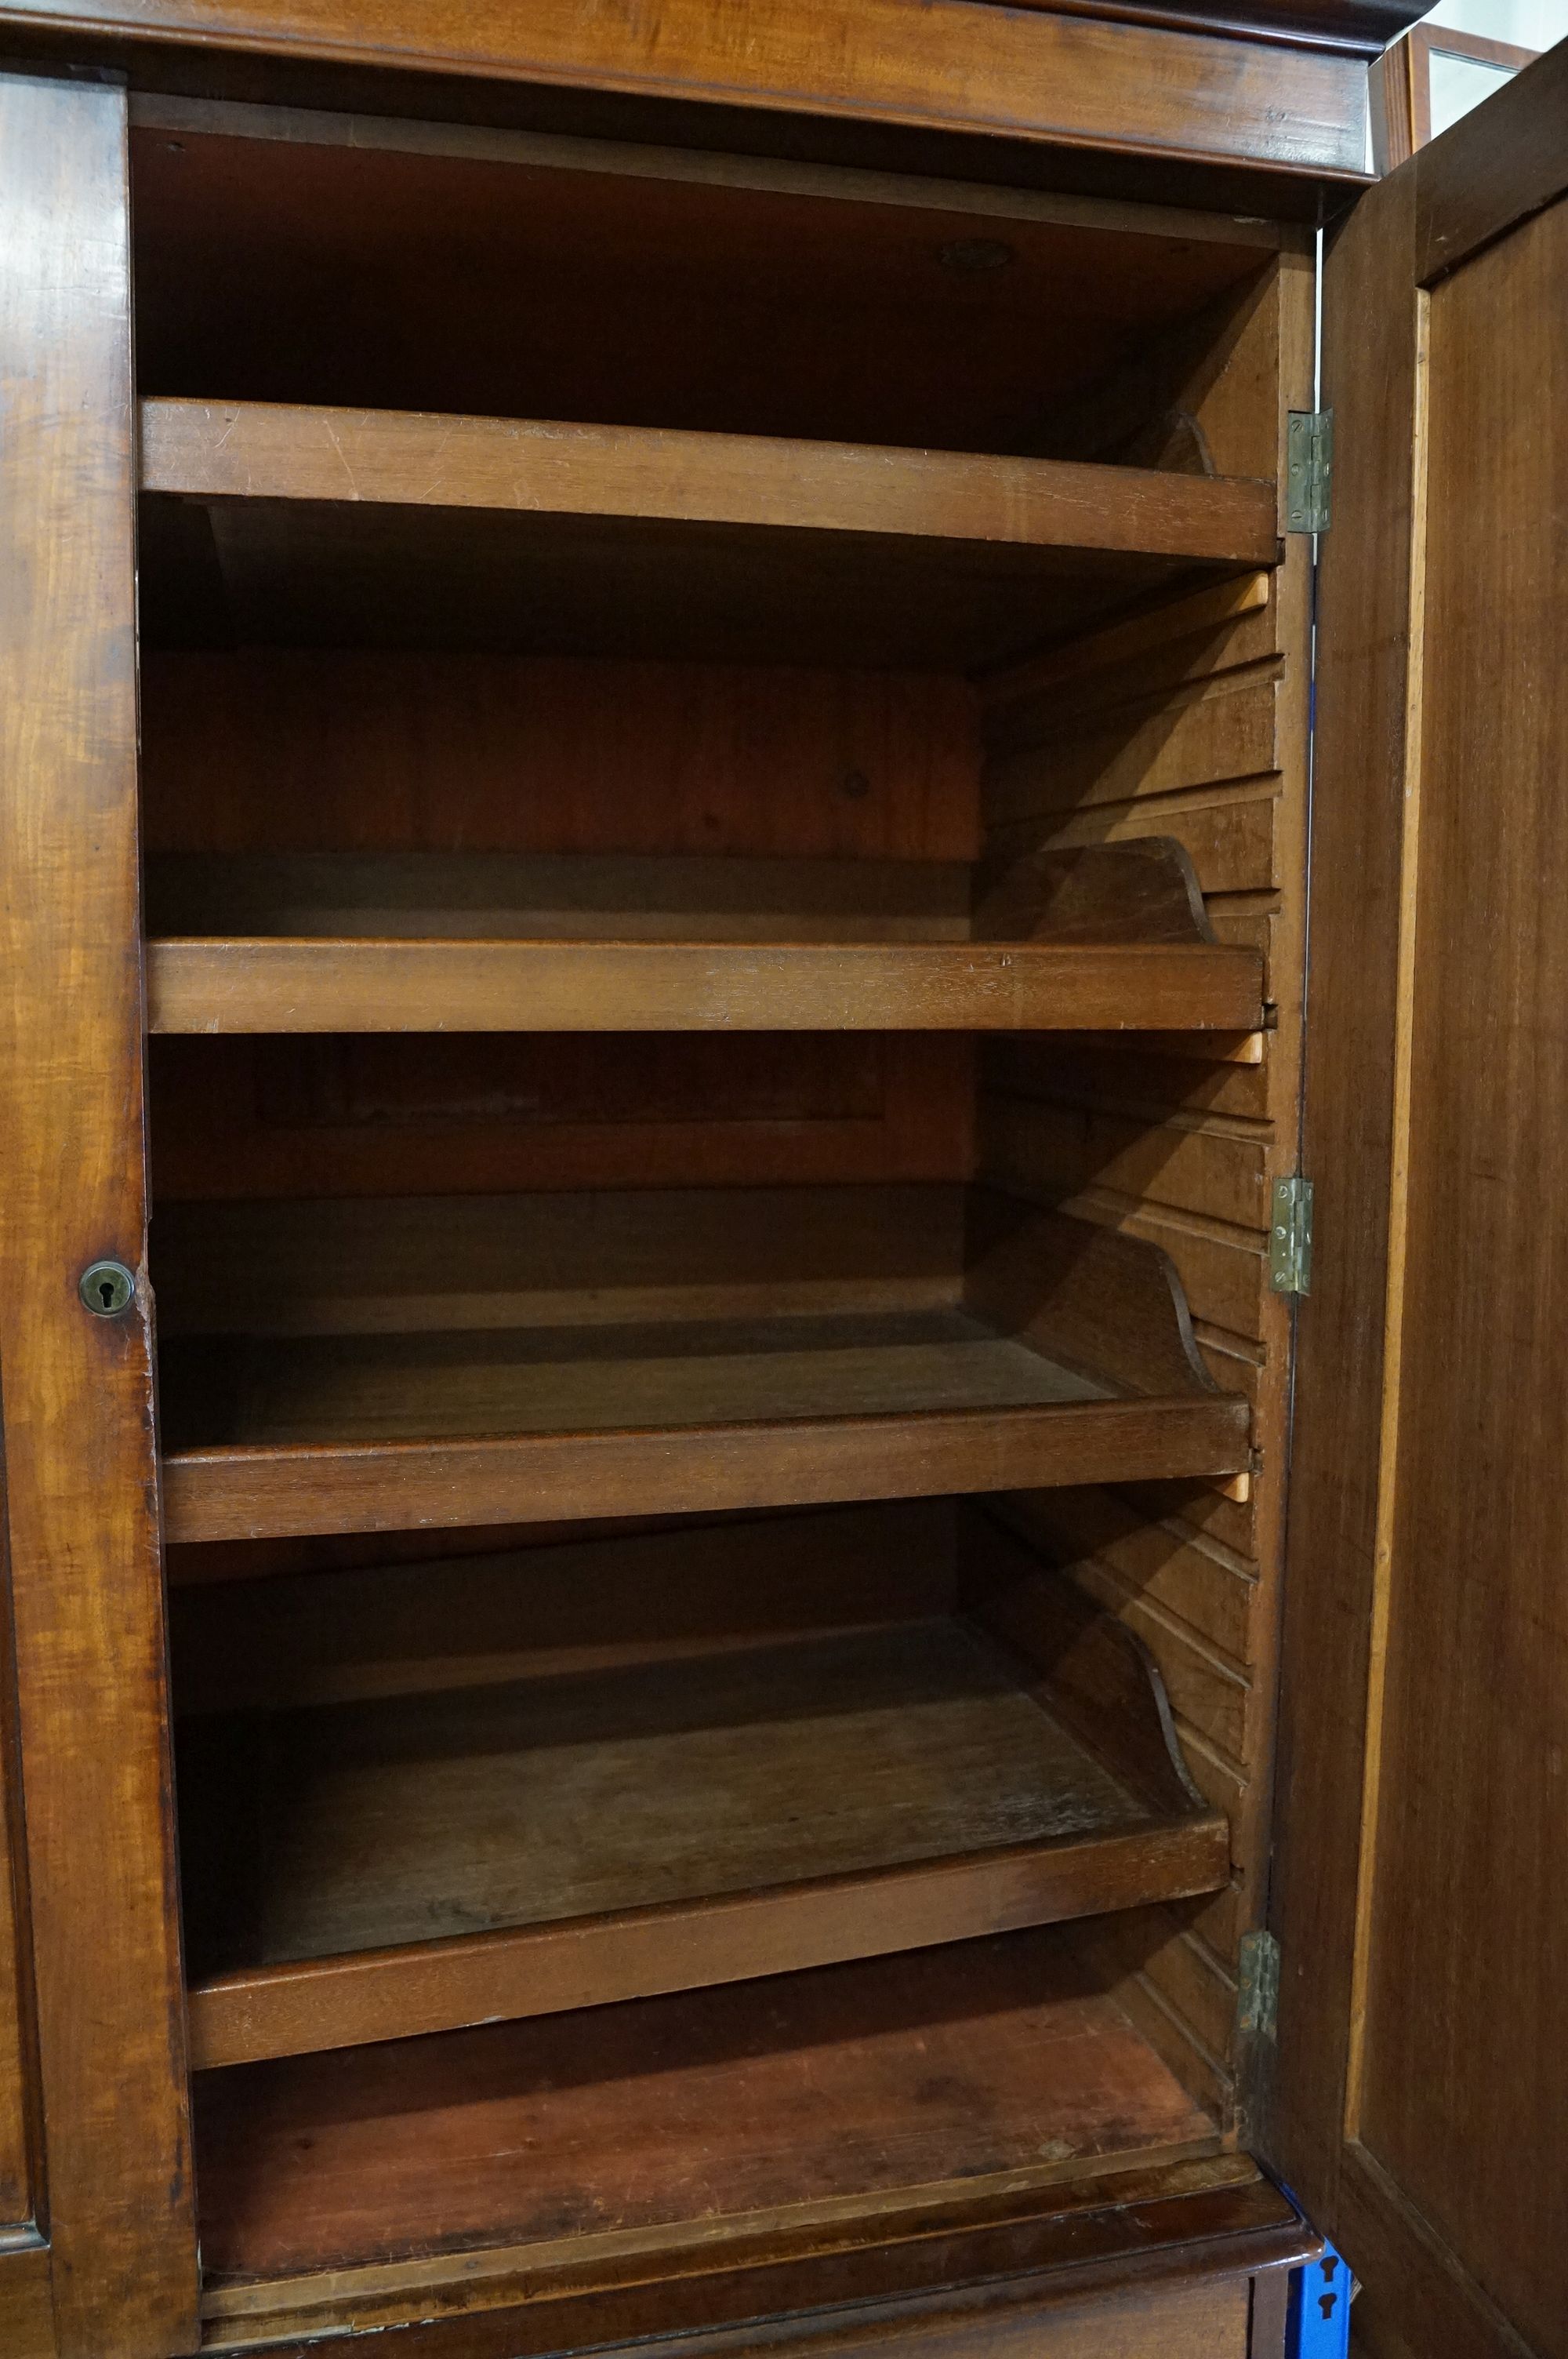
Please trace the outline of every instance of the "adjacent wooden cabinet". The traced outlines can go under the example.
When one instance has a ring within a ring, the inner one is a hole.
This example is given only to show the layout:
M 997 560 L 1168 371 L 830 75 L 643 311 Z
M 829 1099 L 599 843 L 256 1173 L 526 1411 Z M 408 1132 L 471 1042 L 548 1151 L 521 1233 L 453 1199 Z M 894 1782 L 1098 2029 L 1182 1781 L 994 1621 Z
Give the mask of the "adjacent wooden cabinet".
M 7 2359 L 286 2358 L 373 2332 L 392 2359 L 532 2359 L 588 2349 L 1283 2359 L 1302 2303 L 1357 2310 L 1373 2359 L 1568 2359 L 1556 2153 L 1568 2090 L 1556 1866 L 1568 1836 L 1561 1343 L 1568 1277 L 1545 1180 L 1568 1107 L 1563 1002 L 1563 461 L 1568 79 L 1559 52 L 1381 184 L 1366 179 L 1368 60 L 1414 13 L 1397 0 L 993 6 L 989 0 L 664 0 L 644 9 L 170 0 L 84 11 L 0 6 L 0 1364 L 5 1517 L 0 1645 L 0 2352 Z M 1288 1250 L 1304 1178 L 1315 1209 L 1310 1263 Z

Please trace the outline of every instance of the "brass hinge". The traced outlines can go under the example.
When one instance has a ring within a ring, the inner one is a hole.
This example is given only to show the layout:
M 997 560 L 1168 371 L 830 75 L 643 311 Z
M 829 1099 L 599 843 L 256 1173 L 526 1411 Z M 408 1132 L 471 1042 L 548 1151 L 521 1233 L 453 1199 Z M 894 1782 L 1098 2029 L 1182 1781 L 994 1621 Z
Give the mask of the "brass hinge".
M 1292 411 L 1288 414 L 1286 528 L 1292 533 L 1316 534 L 1327 530 L 1331 521 L 1331 486 L 1334 433 L 1334 414 L 1332 408 L 1317 412 Z
M 1275 1937 L 1264 1930 L 1245 1934 L 1238 1944 L 1238 2030 L 1243 2037 L 1276 2038 L 1281 1962 L 1281 1949 Z
M 1274 1182 L 1270 1235 L 1270 1281 L 1272 1291 L 1305 1297 L 1310 1291 L 1313 1256 L 1313 1182 L 1299 1174 Z

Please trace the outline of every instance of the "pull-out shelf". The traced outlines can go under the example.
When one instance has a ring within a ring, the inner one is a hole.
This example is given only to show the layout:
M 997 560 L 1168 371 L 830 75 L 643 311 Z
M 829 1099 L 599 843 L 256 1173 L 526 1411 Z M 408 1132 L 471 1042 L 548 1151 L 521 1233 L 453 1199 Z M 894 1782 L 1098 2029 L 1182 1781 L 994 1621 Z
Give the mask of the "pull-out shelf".
M 1260 953 L 1214 940 L 1186 854 L 1170 839 L 1020 856 L 991 875 L 952 863 L 428 855 L 168 858 L 151 864 L 148 1022 L 157 1032 L 1090 1029 L 1255 1031 L 1263 1018 Z
M 1278 562 L 1276 496 L 1272 483 L 1125 467 L 751 436 L 403 412 L 158 399 L 141 405 L 141 460 L 148 612 L 156 633 L 229 626 L 243 643 L 459 647 L 639 656 L 698 650 L 713 658 L 974 669 L 1003 661 L 1092 616 L 1189 578 L 1195 583 Z
M 172 1541 L 747 1507 L 1243 1472 L 1249 1462 L 1247 1402 L 1217 1389 L 1193 1342 L 1176 1277 L 1162 1255 L 1138 1241 L 989 1191 L 936 1187 L 673 1191 L 166 1207 L 155 1218 L 154 1263 L 160 1314 L 166 1530 Z
M 1228 1827 L 1187 1779 L 1156 1671 L 1133 1636 L 979 1511 L 940 1505 L 862 1509 L 581 1546 L 443 1564 L 299 1580 L 259 1607 L 210 1590 L 176 1619 L 183 1658 L 205 1656 L 205 1701 L 249 1701 L 188 1721 L 180 1762 L 189 1891 L 202 1897 L 190 1937 L 193 2053 L 206 2066 L 597 2004 L 1181 1897 L 1220 1887 L 1229 1876 Z M 643 1639 L 572 1645 L 571 1616 L 595 1597 L 639 1594 Z M 728 1573 L 724 1631 L 698 1631 L 686 1590 L 714 1596 L 718 1571 Z M 438 1632 L 455 1623 L 489 1648 L 442 1658 Z M 409 1691 L 413 1629 L 429 1642 L 423 1692 Z M 780 1626 L 792 1600 L 806 1628 Z

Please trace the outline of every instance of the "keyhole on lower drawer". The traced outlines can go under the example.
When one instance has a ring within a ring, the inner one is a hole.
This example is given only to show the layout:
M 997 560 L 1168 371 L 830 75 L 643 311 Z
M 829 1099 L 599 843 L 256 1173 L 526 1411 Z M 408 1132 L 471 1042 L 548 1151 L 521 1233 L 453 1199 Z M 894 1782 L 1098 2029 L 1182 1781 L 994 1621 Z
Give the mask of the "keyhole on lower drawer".
M 95 1315 L 105 1318 L 114 1317 L 124 1310 L 134 1299 L 135 1288 L 135 1275 L 121 1262 L 107 1259 L 94 1262 L 81 1275 L 79 1289 L 83 1304 Z

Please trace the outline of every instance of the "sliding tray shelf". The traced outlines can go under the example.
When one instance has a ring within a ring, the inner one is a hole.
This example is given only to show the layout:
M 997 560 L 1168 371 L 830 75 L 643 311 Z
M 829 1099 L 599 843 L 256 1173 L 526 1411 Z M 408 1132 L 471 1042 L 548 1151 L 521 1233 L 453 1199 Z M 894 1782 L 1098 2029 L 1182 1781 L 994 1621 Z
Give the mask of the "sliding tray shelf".
M 181 1766 L 194 2058 L 209 2066 L 641 1996 L 1186 1897 L 1222 1886 L 1229 1875 L 1228 1828 L 1187 1778 L 1156 1670 L 1134 1637 L 989 1517 L 946 1501 L 845 1510 L 436 1564 L 297 1579 L 258 1603 L 206 1589 L 181 1602 L 176 1666 L 203 1662 L 208 1710 L 185 1722 Z M 643 1595 L 635 1627 L 666 1634 L 607 1644 L 602 1603 Z M 441 1650 L 453 1626 L 485 1643 L 463 1658 Z M 724 1609 L 697 1629 L 687 1594 Z
M 1278 563 L 1276 495 L 1272 483 L 1073 462 L 637 428 L 159 398 L 141 405 L 146 621 L 178 644 L 243 643 L 483 648 L 619 656 L 697 652 L 710 658 L 971 669 L 1005 661 L 1094 615 L 1162 590 Z
M 1263 1021 L 1261 954 L 1215 941 L 1187 854 L 1171 839 L 1152 837 L 1124 844 L 1022 855 L 993 875 L 953 863 L 426 854 L 168 857 L 153 862 L 149 880 L 149 1024 L 154 1032 L 214 1032 L 1110 1029 L 1253 1032 Z
M 172 1541 L 722 1509 L 1176 1476 L 1237 1475 L 1249 1466 L 1248 1404 L 1217 1389 L 1195 1347 L 1172 1266 L 1150 1245 L 990 1191 L 918 1186 L 617 1191 L 584 1195 L 168 1205 L 155 1216 L 153 1253 L 159 1307 L 166 1528 Z

